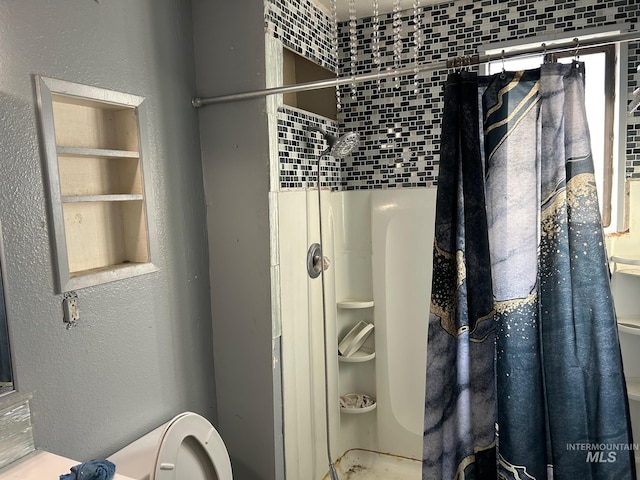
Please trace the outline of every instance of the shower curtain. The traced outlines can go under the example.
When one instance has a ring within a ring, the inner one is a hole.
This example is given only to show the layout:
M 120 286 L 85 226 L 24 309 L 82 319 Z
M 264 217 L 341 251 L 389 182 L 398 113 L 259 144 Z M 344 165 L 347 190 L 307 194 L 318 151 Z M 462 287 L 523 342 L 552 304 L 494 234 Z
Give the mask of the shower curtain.
M 567 64 L 543 64 L 540 69 L 482 77 L 471 72 L 451 73 L 445 86 L 431 304 L 428 334 L 423 465 L 423 480 L 545 479 L 566 480 L 636 479 L 626 392 L 595 185 L 584 99 L 584 63 Z

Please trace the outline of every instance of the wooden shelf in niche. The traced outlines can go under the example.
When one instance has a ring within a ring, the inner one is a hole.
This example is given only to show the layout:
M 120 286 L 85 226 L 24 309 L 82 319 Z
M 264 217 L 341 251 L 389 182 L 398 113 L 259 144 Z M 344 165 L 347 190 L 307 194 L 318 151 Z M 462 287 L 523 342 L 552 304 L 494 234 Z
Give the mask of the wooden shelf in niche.
M 144 110 L 143 98 L 123 93 L 38 76 L 37 86 L 45 148 L 60 292 L 117 280 L 157 270 L 152 261 L 155 244 L 155 235 L 148 218 L 149 202 L 145 193 L 148 188 L 143 174 Z
M 75 277 L 92 270 L 133 263 L 145 263 L 149 261 L 149 254 L 147 246 L 146 223 L 143 200 L 135 201 L 109 202 L 104 201 L 72 202 L 63 204 L 65 234 L 67 240 L 69 275 Z
M 57 146 L 105 150 L 118 150 L 139 152 L 139 141 L 138 124 L 135 106 L 125 103 L 113 103 L 72 95 L 57 94 L 53 93 L 51 97 L 55 126 L 55 141 Z

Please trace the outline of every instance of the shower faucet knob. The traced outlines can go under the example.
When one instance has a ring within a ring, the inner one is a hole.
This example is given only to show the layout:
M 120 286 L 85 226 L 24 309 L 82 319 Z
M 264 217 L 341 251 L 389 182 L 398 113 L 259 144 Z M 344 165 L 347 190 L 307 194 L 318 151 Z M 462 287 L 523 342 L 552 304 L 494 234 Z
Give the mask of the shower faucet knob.
M 309 248 L 307 255 L 307 269 L 308 273 L 311 278 L 316 278 L 320 275 L 321 271 L 326 270 L 329 268 L 331 262 L 327 257 L 322 255 L 322 251 L 321 246 L 317 243 L 313 243 Z

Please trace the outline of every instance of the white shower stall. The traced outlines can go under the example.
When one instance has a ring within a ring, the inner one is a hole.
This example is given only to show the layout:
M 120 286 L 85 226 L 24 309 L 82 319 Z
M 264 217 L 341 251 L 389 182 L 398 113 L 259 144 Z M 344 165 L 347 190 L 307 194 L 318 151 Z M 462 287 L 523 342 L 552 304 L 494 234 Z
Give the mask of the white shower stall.
M 317 190 L 278 192 L 278 251 L 282 340 L 282 376 L 285 470 L 288 479 L 322 479 L 328 471 L 327 430 L 328 425 L 331 455 L 340 478 L 370 478 L 385 468 L 389 479 L 418 480 L 421 474 L 421 463 L 427 332 L 430 293 L 435 199 L 435 189 L 322 191 L 323 253 L 330 263 L 325 273 L 326 347 L 324 351 L 321 279 L 307 276 L 306 259 L 308 245 L 319 241 Z M 360 321 L 374 324 L 374 330 L 363 346 L 364 354 L 346 358 L 338 355 L 338 342 Z M 368 394 L 376 400 L 375 407 L 352 411 L 340 407 L 339 397 L 349 393 Z M 323 354 L 327 355 L 328 374 L 326 383 Z M 329 398 L 328 423 L 325 418 L 325 398 Z
M 640 348 L 640 303 L 637 292 L 640 287 L 640 257 L 638 253 L 640 249 L 640 212 L 636 209 L 631 209 L 629 213 L 629 231 L 621 235 L 607 236 L 607 250 L 610 255 L 612 272 L 611 281 L 612 292 L 617 316 L 620 345 L 626 382 L 632 430 L 636 450 L 640 433 Z M 640 182 L 629 182 L 629 201 L 631 205 L 637 205 L 640 198 Z M 640 451 L 635 450 L 636 469 L 640 472 Z

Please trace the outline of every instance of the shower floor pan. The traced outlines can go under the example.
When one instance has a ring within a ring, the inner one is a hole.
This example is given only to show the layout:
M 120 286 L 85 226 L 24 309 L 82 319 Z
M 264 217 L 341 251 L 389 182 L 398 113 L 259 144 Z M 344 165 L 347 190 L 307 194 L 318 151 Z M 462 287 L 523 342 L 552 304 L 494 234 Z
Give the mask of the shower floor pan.
M 339 480 L 420 480 L 421 476 L 421 461 L 367 450 L 353 449 L 348 451 L 336 462 L 335 467 Z M 323 480 L 330 480 L 329 474 L 326 474 Z

